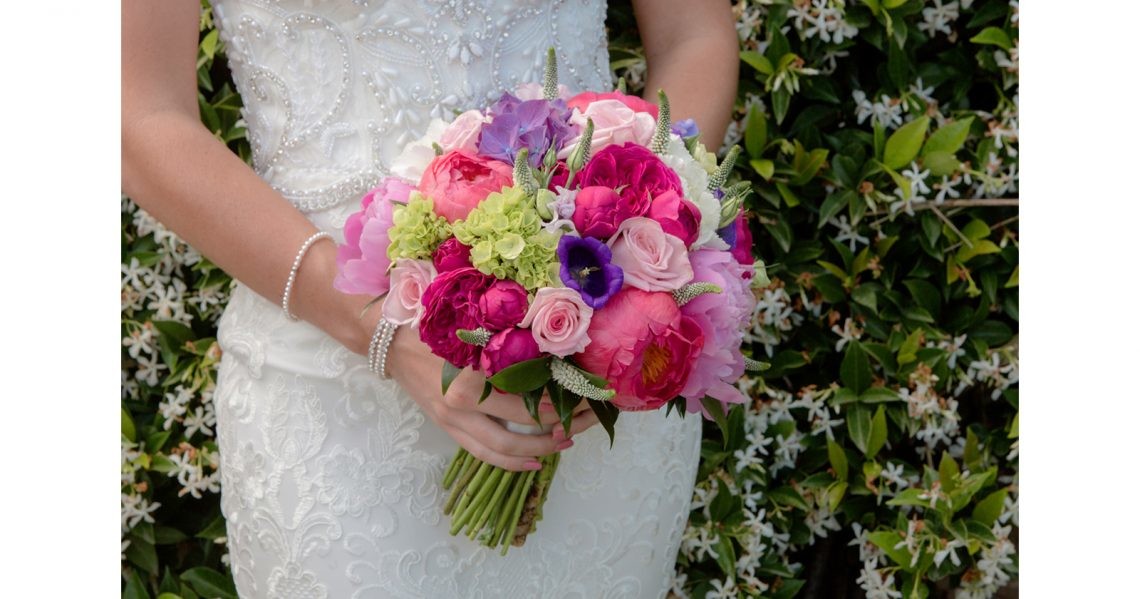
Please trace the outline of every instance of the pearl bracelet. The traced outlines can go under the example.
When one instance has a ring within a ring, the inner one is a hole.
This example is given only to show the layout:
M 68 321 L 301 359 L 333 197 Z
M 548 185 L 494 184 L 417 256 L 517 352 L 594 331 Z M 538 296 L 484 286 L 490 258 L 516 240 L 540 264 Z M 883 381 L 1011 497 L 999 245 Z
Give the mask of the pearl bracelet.
M 323 238 L 332 239 L 332 234 L 322 231 L 314 234 L 304 241 L 297 254 L 293 262 L 284 290 L 281 303 L 283 311 L 290 320 L 297 321 L 298 319 L 295 315 L 290 312 L 289 305 L 290 296 L 301 264 L 305 256 L 314 243 Z
M 369 370 L 385 380 L 391 379 L 387 372 L 387 361 L 389 348 L 398 326 L 382 318 L 378 324 L 371 339 L 368 352 Z

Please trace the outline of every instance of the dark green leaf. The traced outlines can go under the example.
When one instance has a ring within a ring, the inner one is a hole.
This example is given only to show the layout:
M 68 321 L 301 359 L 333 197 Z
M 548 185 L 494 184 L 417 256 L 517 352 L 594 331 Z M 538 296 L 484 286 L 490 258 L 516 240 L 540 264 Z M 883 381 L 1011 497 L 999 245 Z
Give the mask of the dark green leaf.
M 872 415 L 868 407 L 855 404 L 848 409 L 847 418 L 848 431 L 852 441 L 864 454 L 868 454 L 869 441 L 871 436 L 872 420 Z
M 195 535 L 196 537 L 212 541 L 216 539 L 226 537 L 226 531 L 225 520 L 220 516 L 212 521 L 208 526 Z
M 941 485 L 941 490 L 946 493 L 952 493 L 957 489 L 959 481 L 960 470 L 956 461 L 945 450 L 942 454 L 938 469 L 939 477 L 939 481 Z
M 542 388 L 551 377 L 549 358 L 537 358 L 508 366 L 488 379 L 494 387 L 508 393 L 522 393 Z
M 441 373 L 441 390 L 445 396 L 451 384 L 461 371 L 462 370 L 449 362 L 444 361 Z
M 136 440 L 136 433 L 134 423 L 130 415 L 126 409 L 121 408 L 121 435 L 129 441 L 134 443 Z
M 155 576 L 159 575 L 158 564 L 158 560 L 153 541 L 149 541 L 133 533 L 129 536 L 130 543 L 125 552 L 126 561 L 140 568 L 144 571 Z
M 910 65 L 907 56 L 899 44 L 888 44 L 888 54 L 887 69 L 890 80 L 897 90 L 906 90 L 911 80 L 910 73 Z
M 790 486 L 782 486 L 768 492 L 768 498 L 781 505 L 794 507 L 806 512 L 811 509 L 802 495 Z
M 791 96 L 789 92 L 782 86 L 780 88 L 773 91 L 771 97 L 774 117 L 778 125 L 782 123 L 787 113 L 789 107 Z
M 794 599 L 806 582 L 805 580 L 790 578 L 783 578 L 781 587 L 774 591 L 771 596 L 772 599 Z
M 716 545 L 716 558 L 718 564 L 725 576 L 731 577 L 735 576 L 736 568 L 736 556 L 731 537 L 725 534 L 719 534 Z
M 847 347 L 840 369 L 840 376 L 845 386 L 860 394 L 869 387 L 872 374 L 869 361 L 859 342 L 853 340 Z
M 844 449 L 832 439 L 827 439 L 827 445 L 828 455 L 830 464 L 835 473 L 836 480 L 843 481 L 847 481 L 848 463 Z
M 859 398 L 860 402 L 870 404 L 892 402 L 897 401 L 901 401 L 901 398 L 897 392 L 891 389 L 884 387 L 869 387 Z
M 598 418 L 600 423 L 603 427 L 609 436 L 611 449 L 614 442 L 614 424 L 618 418 L 619 412 L 618 408 L 609 402 L 599 401 L 587 398 L 588 404 Z
M 924 211 L 919 218 L 923 232 L 930 246 L 935 248 L 935 244 L 941 235 L 942 227 L 942 223 L 934 213 L 930 211 Z
M 866 454 L 868 458 L 873 458 L 886 442 L 887 436 L 887 426 L 884 406 L 880 405 L 873 416 L 871 423 L 871 428 L 867 443 L 867 449 Z
M 876 288 L 870 285 L 865 284 L 859 286 L 852 290 L 851 296 L 855 302 L 868 308 L 874 313 L 877 313 L 877 305 Z
M 170 526 L 157 525 L 155 528 L 155 545 L 167 545 L 177 543 L 189 538 L 185 533 L 178 529 Z M 223 530 L 223 536 L 225 534 Z
M 701 401 L 702 405 L 712 418 L 719 428 L 727 449 L 728 431 L 728 424 L 723 404 L 718 400 L 709 396 L 705 396 Z
M 484 386 L 478 401 L 480 404 L 488 398 L 493 391 L 494 387 L 489 381 L 485 381 Z
M 122 599 L 150 599 L 151 596 L 142 580 L 139 576 L 137 571 L 132 571 L 122 594 Z
M 185 325 L 176 321 L 156 320 L 151 322 L 159 332 L 173 342 L 175 346 L 180 346 L 186 342 L 193 340 L 195 336 L 192 330 Z
M 969 337 L 983 342 L 991 348 L 1003 345 L 1012 339 L 1013 333 L 1009 326 L 1000 321 L 992 320 L 986 320 L 968 331 Z
M 747 118 L 747 125 L 745 131 L 745 148 L 749 156 L 754 159 L 760 157 L 767 142 L 768 133 L 767 128 L 767 121 L 760 104 L 756 103 L 751 106 Z M 769 173 L 766 179 L 771 177 L 771 173 Z
M 817 228 L 821 229 L 844 208 L 855 195 L 853 191 L 848 190 L 830 194 L 820 207 L 820 213 Z
M 236 591 L 231 578 L 207 567 L 196 567 L 185 571 L 180 575 L 180 579 L 188 583 L 198 594 L 208 597 L 219 597 L 225 599 L 236 599 Z
M 775 223 L 764 222 L 763 225 L 772 237 L 779 245 L 781 249 L 785 252 L 789 251 L 792 241 L 792 232 L 790 227 L 784 218 L 780 217 Z

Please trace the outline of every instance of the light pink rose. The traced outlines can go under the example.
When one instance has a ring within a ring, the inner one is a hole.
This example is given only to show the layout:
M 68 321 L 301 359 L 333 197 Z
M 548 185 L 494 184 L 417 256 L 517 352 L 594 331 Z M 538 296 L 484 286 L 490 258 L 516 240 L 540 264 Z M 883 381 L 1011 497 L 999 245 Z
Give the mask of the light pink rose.
M 579 292 L 568 288 L 543 288 L 538 290 L 520 326 L 524 328 L 529 328 L 540 350 L 557 356 L 563 357 L 584 351 L 590 342 L 588 331 L 594 310 L 584 303 Z
M 570 118 L 570 124 L 578 126 L 580 131 L 584 131 L 589 117 L 593 120 L 595 129 L 591 141 L 591 153 L 596 152 L 608 146 L 632 142 L 641 146 L 650 146 L 655 128 L 655 119 L 647 113 L 635 111 L 621 101 L 614 99 L 603 99 L 591 103 L 582 111 L 575 109 Z M 568 140 L 559 154 L 559 158 L 566 159 L 581 137 L 580 135 Z
M 444 130 L 439 143 L 445 152 L 455 150 L 465 150 L 473 154 L 477 154 L 477 143 L 479 135 L 486 120 L 484 114 L 478 110 L 469 110 L 457 116 Z
M 635 217 L 624 221 L 608 243 L 613 253 L 612 263 L 622 268 L 626 285 L 647 291 L 673 291 L 690 282 L 694 274 L 684 242 L 678 238 L 665 232 L 657 221 L 644 217 Z
M 431 261 L 399 258 L 390 272 L 390 290 L 383 303 L 382 312 L 385 319 L 397 325 L 409 325 L 414 328 L 418 326 L 424 312 L 422 301 L 423 292 L 436 276 L 437 272 Z

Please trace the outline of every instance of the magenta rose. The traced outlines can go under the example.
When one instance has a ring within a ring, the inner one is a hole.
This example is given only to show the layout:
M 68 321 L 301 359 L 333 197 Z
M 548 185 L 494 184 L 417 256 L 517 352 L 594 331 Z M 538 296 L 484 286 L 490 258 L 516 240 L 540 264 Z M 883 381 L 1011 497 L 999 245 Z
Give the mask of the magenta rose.
M 636 112 L 649 113 L 656 121 L 659 111 L 658 106 L 639 97 L 615 91 L 606 93 L 584 92 L 578 94 L 568 100 L 567 104 L 569 108 L 576 108 L 584 113 L 591 103 L 601 100 L 617 100 Z
M 386 293 L 389 288 L 388 270 L 391 263 L 387 253 L 389 242 L 388 231 L 393 221 L 393 202 L 406 203 L 413 188 L 399 179 L 389 177 L 380 181 L 377 187 L 363 196 L 361 203 L 361 210 L 351 215 L 347 220 L 344 228 L 345 244 L 338 246 L 337 259 L 338 273 L 334 280 L 334 287 L 339 291 L 350 294 L 366 294 L 376 296 Z
M 473 208 L 490 194 L 512 184 L 512 166 L 499 161 L 483 158 L 464 150 L 456 150 L 436 157 L 425 170 L 418 187 L 420 192 L 433 200 L 435 212 L 451 222 L 465 218 Z
M 585 165 L 576 180 L 583 188 L 591 186 L 602 186 L 617 190 L 625 202 L 632 206 L 639 206 L 650 202 L 661 194 L 670 190 L 683 195 L 682 183 L 678 175 L 658 157 L 646 148 L 633 143 L 626 143 L 622 145 L 611 145 L 597 152 Z
M 727 251 L 699 250 L 690 254 L 690 261 L 694 269 L 694 282 L 709 282 L 721 288 L 721 293 L 700 295 L 681 308 L 681 313 L 693 319 L 701 329 L 705 339 L 704 347 L 694 363 L 692 373 L 681 393 L 687 400 L 687 412 L 704 412 L 700 400 L 707 395 L 727 404 L 745 402 L 746 398 L 734 384 L 744 372 L 744 360 L 740 349 L 745 330 L 749 325 L 756 302 L 748 281 L 751 274 L 751 263 L 747 266 L 742 265 Z
M 452 236 L 439 245 L 433 254 L 432 260 L 437 271 L 441 273 L 459 268 L 472 266 L 470 259 L 470 247 L 463 244 Z
M 701 328 L 690 318 L 682 315 L 671 294 L 626 288 L 612 297 L 604 309 L 594 312 L 588 332 L 591 340 L 588 350 L 574 355 L 575 362 L 586 370 L 609 381 L 616 392 L 613 403 L 623 410 L 635 411 L 656 409 L 676 397 L 685 385 L 695 361 L 705 342 Z
M 479 308 L 481 313 L 480 322 L 483 327 L 491 331 L 500 331 L 517 325 L 524 317 L 528 308 L 527 290 L 515 281 L 501 280 L 496 280 L 483 294 L 479 301 Z
M 624 220 L 644 214 L 650 207 L 649 198 L 644 196 L 623 197 L 608 186 L 589 186 L 581 189 L 576 195 L 574 201 L 575 206 L 572 218 L 575 228 L 581 236 L 605 240 L 612 236 Z
M 590 342 L 588 331 L 594 310 L 584 302 L 579 292 L 565 287 L 553 288 L 539 288 L 520 326 L 529 329 L 540 350 L 556 356 L 563 357 L 584 351 Z
M 484 274 L 474 268 L 466 267 L 442 273 L 433 280 L 424 291 L 422 299 L 424 310 L 420 323 L 420 338 L 436 354 L 459 368 L 478 365 L 480 347 L 462 341 L 455 335 L 458 329 L 474 330 L 480 326 L 482 313 L 479 307 L 481 296 L 495 281 L 494 277 Z
M 539 357 L 541 353 L 532 335 L 527 330 L 516 328 L 510 328 L 494 335 L 482 350 L 479 362 L 480 368 L 488 377 L 509 366 Z
M 698 237 L 701 219 L 700 211 L 695 204 L 683 198 L 677 193 L 670 190 L 654 198 L 646 215 L 659 223 L 665 232 L 678 238 L 688 247 L 695 243 Z

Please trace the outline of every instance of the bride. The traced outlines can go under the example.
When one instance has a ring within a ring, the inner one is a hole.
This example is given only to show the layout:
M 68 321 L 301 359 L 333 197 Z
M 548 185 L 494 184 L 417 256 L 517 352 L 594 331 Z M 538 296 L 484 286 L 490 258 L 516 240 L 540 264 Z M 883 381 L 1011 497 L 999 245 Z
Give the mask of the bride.
M 484 105 L 520 83 L 539 80 L 546 48 L 555 47 L 562 81 L 572 92 L 612 90 L 602 0 L 216 0 L 214 8 L 243 108 L 254 157 L 252 170 L 199 123 L 195 69 L 200 4 L 195 0 L 124 0 L 122 7 L 122 187 L 131 198 L 239 281 L 218 329 L 223 356 L 215 394 L 230 564 L 241 597 L 660 597 L 666 594 L 689 505 L 701 441 L 699 418 L 666 418 L 662 411 L 623 414 L 613 449 L 588 408 L 575 416 L 570 435 L 513 433 L 500 423 L 531 421 L 518 398 L 497 394 L 478 404 L 483 379 L 468 369 L 442 395 L 438 384 L 442 362 L 407 328 L 397 330 L 388 348 L 387 371 L 373 375 L 365 358 L 379 315 L 375 309 L 360 316 L 369 298 L 335 292 L 336 245 L 316 232 L 338 233 L 364 193 L 392 169 L 400 148 L 422 135 L 429 119 Z M 729 3 L 722 0 L 634 0 L 648 64 L 648 90 L 666 89 L 676 117 L 696 119 L 706 146 L 719 147 L 731 111 L 737 77 L 737 47 Z M 504 556 L 447 532 L 440 486 L 443 469 L 459 444 L 484 461 L 512 470 L 534 469 L 536 456 L 565 452 L 542 521 L 527 543 Z

